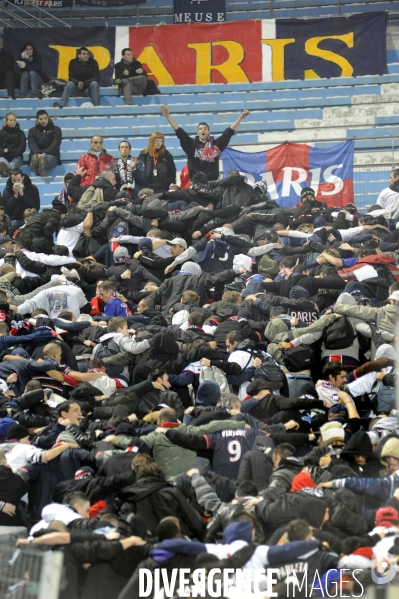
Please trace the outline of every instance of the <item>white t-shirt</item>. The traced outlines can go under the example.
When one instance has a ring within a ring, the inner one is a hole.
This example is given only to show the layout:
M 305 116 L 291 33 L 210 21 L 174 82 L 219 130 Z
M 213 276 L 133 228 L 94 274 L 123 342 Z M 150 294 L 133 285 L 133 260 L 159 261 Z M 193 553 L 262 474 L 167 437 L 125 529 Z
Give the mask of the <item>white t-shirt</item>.
M 392 215 L 399 207 L 399 193 L 392 190 L 388 187 L 387 187 L 381 191 L 378 198 L 376 203 L 381 207 L 387 209 Z
M 72 252 L 75 247 L 78 240 L 80 236 L 83 231 L 83 224 L 81 223 L 72 227 L 60 229 L 57 238 L 57 244 L 66 246 L 69 250 L 71 256 L 73 257 Z
M 50 318 L 55 318 L 63 311 L 69 311 L 73 313 L 78 320 L 80 313 L 80 309 L 87 304 L 87 300 L 82 290 L 78 287 L 74 285 L 57 285 L 57 286 L 42 290 L 34 298 L 27 300 L 20 305 L 17 310 L 18 314 L 22 314 L 31 313 L 38 308 L 46 310 Z

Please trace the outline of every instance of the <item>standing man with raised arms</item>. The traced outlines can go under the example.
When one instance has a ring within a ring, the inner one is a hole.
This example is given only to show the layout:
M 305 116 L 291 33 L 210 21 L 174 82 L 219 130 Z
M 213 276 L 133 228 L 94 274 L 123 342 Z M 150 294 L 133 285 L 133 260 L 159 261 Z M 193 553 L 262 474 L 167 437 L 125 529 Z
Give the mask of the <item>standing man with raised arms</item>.
M 221 136 L 215 139 L 210 134 L 210 129 L 208 124 L 204 122 L 200 122 L 197 128 L 197 135 L 193 140 L 175 121 L 170 115 L 169 110 L 166 106 L 162 105 L 159 110 L 175 131 L 183 150 L 187 156 L 189 173 L 191 181 L 197 172 L 203 172 L 208 178 L 208 180 L 217 180 L 219 177 L 219 156 L 227 146 L 236 129 L 246 117 L 250 114 L 249 110 L 245 109 L 233 124 L 224 131 Z

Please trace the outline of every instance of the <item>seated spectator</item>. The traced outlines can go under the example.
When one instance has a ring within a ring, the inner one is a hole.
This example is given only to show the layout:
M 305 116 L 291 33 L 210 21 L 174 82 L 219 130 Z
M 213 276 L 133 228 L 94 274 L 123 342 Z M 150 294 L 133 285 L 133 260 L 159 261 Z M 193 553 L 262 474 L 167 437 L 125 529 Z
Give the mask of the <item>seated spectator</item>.
M 39 176 L 44 177 L 47 170 L 50 170 L 60 163 L 60 149 L 62 138 L 62 133 L 60 128 L 54 125 L 53 121 L 45 110 L 39 110 L 36 115 L 36 123 L 35 127 L 31 128 L 28 133 L 28 144 L 30 151 L 30 170 Z
M 12 54 L 8 51 L 3 49 L 3 40 L 1 36 L 0 41 L 0 87 L 3 89 L 7 89 L 8 99 L 14 99 L 15 92 L 14 69 L 14 58 Z
M 68 188 L 71 180 L 73 179 L 74 175 L 72 172 L 69 172 L 64 175 L 64 186 L 63 188 L 56 198 L 60 201 L 66 206 L 68 211 L 70 210 L 73 204 L 73 199 L 69 196 L 68 192 Z
M 124 97 L 124 105 L 132 105 L 132 96 L 143 96 L 147 83 L 147 73 L 143 68 L 141 63 L 135 59 L 129 47 L 122 50 L 122 60 L 114 65 L 115 71 L 115 81 L 119 86 L 120 95 Z
M 5 117 L 3 126 L 0 132 L 0 177 L 6 177 L 10 176 L 12 170 L 22 166 L 23 160 L 23 156 L 26 146 L 26 138 L 24 133 L 17 122 L 17 116 L 13 113 L 7 113 Z
M 77 165 L 76 174 L 79 169 L 83 169 L 80 185 L 83 186 L 91 185 L 100 174 L 102 171 L 111 170 L 115 167 L 115 161 L 113 157 L 107 153 L 103 146 L 103 137 L 100 135 L 94 135 L 91 139 L 89 150 L 79 158 Z
M 77 50 L 77 58 L 71 60 L 69 64 L 69 80 L 65 86 L 60 102 L 57 101 L 53 103 L 54 107 L 62 108 L 67 106 L 71 96 L 75 97 L 80 96 L 90 97 L 94 106 L 100 105 L 99 73 L 99 69 L 97 61 L 91 57 L 89 51 L 86 47 L 82 47 Z
M 5 207 L 7 216 L 11 219 L 11 228 L 9 232 L 12 237 L 15 230 L 24 224 L 24 211 L 28 208 L 40 209 L 40 198 L 38 189 L 31 181 L 28 175 L 24 174 L 20 169 L 16 168 L 11 171 L 11 175 L 7 182 L 2 198 L 2 203 Z
M 176 183 L 176 169 L 172 155 L 166 150 L 164 142 L 164 134 L 156 132 L 151 134 L 147 147 L 140 153 L 139 157 L 145 165 L 145 179 L 143 185 L 147 188 L 153 189 L 155 193 L 159 193 L 167 191 L 171 184 Z
M 145 167 L 142 161 L 130 155 L 131 145 L 129 142 L 125 140 L 119 143 L 118 149 L 120 157 L 116 162 L 116 171 L 117 189 L 120 191 L 125 191 L 134 197 L 137 197 L 138 191 L 143 184 L 145 176 Z
M 27 97 L 29 87 L 31 90 L 31 98 L 40 98 L 41 94 L 41 86 L 47 78 L 42 69 L 42 58 L 34 46 L 31 42 L 27 42 L 22 45 L 19 61 L 17 59 L 17 64 L 21 72 L 20 87 L 20 100 Z

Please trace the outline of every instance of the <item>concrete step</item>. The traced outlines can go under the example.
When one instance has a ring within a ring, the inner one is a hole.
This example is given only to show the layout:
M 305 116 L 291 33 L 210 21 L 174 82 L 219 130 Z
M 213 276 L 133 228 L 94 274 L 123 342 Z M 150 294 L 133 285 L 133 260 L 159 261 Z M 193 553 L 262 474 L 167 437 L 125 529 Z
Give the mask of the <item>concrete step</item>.
M 362 126 L 375 124 L 375 118 L 370 116 L 355 116 L 351 117 L 340 117 L 337 122 L 338 117 L 334 118 L 312 119 L 313 120 L 303 119 L 295 120 L 295 128 L 298 129 L 334 128 L 339 121 L 340 128 L 345 127 L 345 128 Z
M 323 111 L 323 120 L 328 119 L 355 118 L 362 117 L 380 117 L 399 116 L 399 108 L 398 95 L 396 101 L 389 104 L 382 104 L 361 106 L 347 107 L 342 106 L 338 107 L 326 107 Z

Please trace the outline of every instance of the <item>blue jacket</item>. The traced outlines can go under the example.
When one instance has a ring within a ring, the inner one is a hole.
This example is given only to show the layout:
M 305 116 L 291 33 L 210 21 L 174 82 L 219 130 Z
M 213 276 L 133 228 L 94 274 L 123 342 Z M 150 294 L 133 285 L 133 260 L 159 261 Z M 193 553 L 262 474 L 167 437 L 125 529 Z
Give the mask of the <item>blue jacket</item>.
M 114 317 L 118 316 L 123 317 L 131 316 L 130 310 L 127 305 L 117 298 L 111 298 L 105 306 L 104 311 L 104 315 L 110 317 Z
M 383 502 L 387 501 L 391 497 L 392 497 L 395 491 L 399 486 L 399 476 L 394 475 L 390 475 L 382 479 L 380 478 L 355 478 L 336 479 L 334 482 L 334 488 L 340 488 L 344 487 L 356 493 L 371 495 L 379 499 Z

